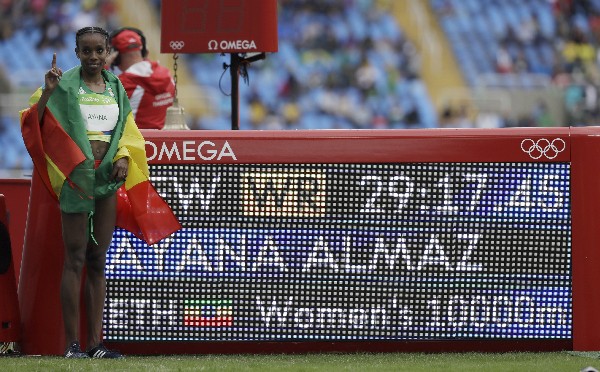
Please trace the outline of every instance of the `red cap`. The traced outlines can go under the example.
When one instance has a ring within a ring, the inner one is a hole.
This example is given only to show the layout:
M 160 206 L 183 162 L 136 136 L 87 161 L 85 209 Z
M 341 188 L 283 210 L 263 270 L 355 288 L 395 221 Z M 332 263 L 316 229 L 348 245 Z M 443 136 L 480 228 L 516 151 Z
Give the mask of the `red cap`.
M 137 51 L 142 50 L 142 43 L 140 35 L 133 31 L 129 30 L 124 30 L 112 38 L 112 46 L 120 53 L 125 53 L 133 51 Z

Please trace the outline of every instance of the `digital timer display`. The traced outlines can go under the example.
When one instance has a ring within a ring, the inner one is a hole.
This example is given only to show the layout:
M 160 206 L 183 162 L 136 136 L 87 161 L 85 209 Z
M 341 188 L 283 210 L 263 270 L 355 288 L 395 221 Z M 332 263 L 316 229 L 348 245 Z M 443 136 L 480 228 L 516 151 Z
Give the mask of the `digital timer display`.
M 103 337 L 108 341 L 222 341 L 247 340 L 281 341 L 343 340 L 562 339 L 572 339 L 570 163 L 524 163 L 251 164 L 151 164 L 152 182 L 162 196 L 168 201 L 184 228 L 151 248 L 124 230 L 116 230 L 107 259 L 107 295 Z
M 162 2 L 161 13 L 161 53 L 189 53 L 274 52 L 278 51 L 277 20 L 277 0 L 170 0 Z

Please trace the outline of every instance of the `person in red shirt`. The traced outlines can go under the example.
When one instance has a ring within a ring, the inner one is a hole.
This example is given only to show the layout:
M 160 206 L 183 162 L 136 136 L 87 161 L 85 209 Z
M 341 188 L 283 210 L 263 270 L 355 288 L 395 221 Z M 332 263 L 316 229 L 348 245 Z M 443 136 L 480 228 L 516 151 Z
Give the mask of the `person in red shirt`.
M 174 81 L 169 70 L 157 62 L 147 58 L 148 52 L 145 37 L 141 30 L 130 27 L 126 27 L 116 30 L 111 34 L 110 41 L 113 50 L 106 64 L 121 71 L 117 74 L 125 89 L 129 98 L 136 123 L 140 129 L 160 129 L 164 127 L 167 109 L 173 104 L 175 89 Z

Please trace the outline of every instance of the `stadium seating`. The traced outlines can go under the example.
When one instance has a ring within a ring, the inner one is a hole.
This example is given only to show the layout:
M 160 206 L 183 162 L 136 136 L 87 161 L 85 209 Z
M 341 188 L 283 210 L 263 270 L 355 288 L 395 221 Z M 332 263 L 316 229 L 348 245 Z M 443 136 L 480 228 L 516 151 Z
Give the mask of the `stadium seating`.
M 240 125 L 242 129 L 276 128 L 281 129 L 374 128 L 434 127 L 438 124 L 436 114 L 423 82 L 408 69 L 410 56 L 403 50 L 407 42 L 397 22 L 391 15 L 377 10 L 375 2 L 370 0 L 337 2 L 331 1 L 319 4 L 298 0 L 281 2 L 279 18 L 279 52 L 268 55 L 266 61 L 257 62 L 249 68 L 250 82 L 248 87 L 243 85 L 240 90 Z M 220 79 L 227 58 L 219 56 L 188 56 L 187 59 L 198 83 L 217 93 L 213 107 L 217 107 L 214 116 L 202 118 L 195 124 L 197 128 L 226 129 L 231 127 L 229 121 L 218 119 L 229 116 L 230 107 L 227 95 L 230 82 L 228 74 Z M 268 121 L 253 125 L 250 102 L 262 106 Z M 361 86 L 355 73 L 365 66 L 365 86 Z M 297 118 L 288 116 L 289 110 L 301 113 Z M 295 84 L 293 93 L 288 92 L 290 81 Z
M 532 85 L 531 76 L 526 75 L 538 74 L 551 76 L 563 41 L 556 37 L 558 24 L 551 3 L 546 0 L 532 0 L 522 1 L 508 0 L 504 1 L 494 0 L 430 0 L 430 4 L 438 16 L 441 25 L 448 37 L 456 57 L 459 61 L 466 79 L 471 86 L 481 85 L 480 76 L 495 72 L 497 52 L 503 43 L 507 46 L 510 55 L 514 61 L 521 52 L 526 64 L 526 74 L 519 74 L 516 87 L 527 88 Z M 587 13 L 575 7 L 573 17 L 569 22 L 592 38 Z M 589 2 L 594 12 L 600 11 L 600 1 L 594 0 Z M 508 84 L 515 84 L 514 80 L 509 79 Z M 501 80 L 496 84 L 504 84 Z
M 249 84 L 240 86 L 240 129 L 395 128 L 423 128 L 438 127 L 439 121 L 426 87 L 419 75 L 418 60 L 414 58 L 414 48 L 392 14 L 377 7 L 378 0 L 327 0 L 316 2 L 301 0 L 279 0 L 279 51 L 249 66 Z M 562 69 L 571 74 L 572 64 L 565 64 L 561 54 L 568 37 L 561 33 L 559 15 L 550 0 L 429 0 L 429 4 L 446 36 L 467 83 L 471 86 L 500 87 L 510 89 L 530 89 L 551 86 Z M 29 13 L 25 13 L 11 35 L 0 41 L 0 68 L 18 93 L 29 92 L 38 86 L 54 51 L 58 54 L 59 65 L 65 70 L 79 63 L 72 51 L 74 29 L 66 27 L 62 36 L 63 47 L 35 48 L 42 36 L 42 28 Z M 230 77 L 222 65 L 229 62 L 227 56 L 216 55 L 185 55 L 184 59 L 215 111 L 210 115 L 191 119 L 190 126 L 196 129 L 227 129 L 231 128 Z M 600 0 L 576 1 L 566 17 L 570 30 L 579 29 L 597 50 L 600 33 Z M 13 160 L 23 152 L 9 137 L 18 126 L 15 113 L 3 112 L 2 124 L 5 128 L 0 141 L 8 149 L 0 162 L 0 168 L 29 162 Z M 81 14 L 84 0 L 67 2 L 49 1 L 49 11 L 59 14 L 61 25 L 74 25 Z M 510 74 L 498 74 L 497 59 L 503 46 L 515 64 Z M 598 120 L 588 114 L 573 113 L 577 123 L 590 123 Z M 159 11 L 161 2 L 154 0 L 147 4 Z M 569 102 L 570 107 L 581 107 L 580 102 Z

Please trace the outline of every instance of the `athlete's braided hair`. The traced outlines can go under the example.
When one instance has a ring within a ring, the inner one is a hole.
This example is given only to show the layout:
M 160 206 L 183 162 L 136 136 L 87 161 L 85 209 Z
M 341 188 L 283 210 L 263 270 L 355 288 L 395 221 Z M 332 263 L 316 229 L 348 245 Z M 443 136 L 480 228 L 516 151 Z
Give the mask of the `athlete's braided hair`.
M 106 41 L 107 47 L 109 44 L 109 34 L 107 31 L 100 27 L 96 27 L 92 26 L 93 27 L 84 27 L 78 30 L 76 34 L 76 46 L 78 47 L 79 38 L 83 35 L 89 33 L 98 33 L 104 36 Z

